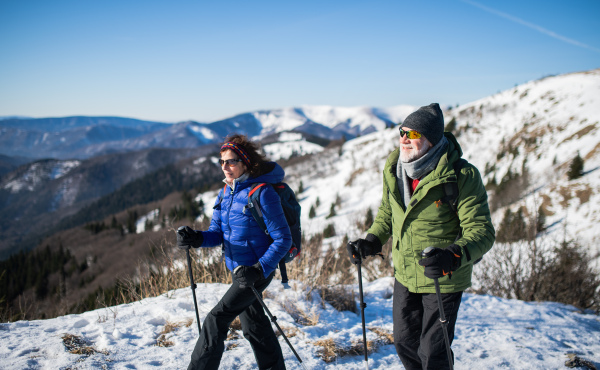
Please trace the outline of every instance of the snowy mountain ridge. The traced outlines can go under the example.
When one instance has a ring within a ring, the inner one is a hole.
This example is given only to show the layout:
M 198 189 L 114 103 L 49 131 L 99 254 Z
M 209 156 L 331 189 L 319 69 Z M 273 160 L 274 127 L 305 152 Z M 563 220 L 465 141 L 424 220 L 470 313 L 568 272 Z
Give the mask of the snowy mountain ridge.
M 83 159 L 108 153 L 123 152 L 153 148 L 187 148 L 219 142 L 228 135 L 234 132 L 242 133 L 253 137 L 263 137 L 276 133 L 287 131 L 296 131 L 331 140 L 345 136 L 349 138 L 390 127 L 401 120 L 414 109 L 409 106 L 402 105 L 389 108 L 309 106 L 258 111 L 245 113 L 210 123 L 202 123 L 191 121 L 170 124 L 115 117 L 78 117 L 23 119 L 14 118 L 0 121 L 0 153 L 9 156 L 24 156 L 34 158 Z

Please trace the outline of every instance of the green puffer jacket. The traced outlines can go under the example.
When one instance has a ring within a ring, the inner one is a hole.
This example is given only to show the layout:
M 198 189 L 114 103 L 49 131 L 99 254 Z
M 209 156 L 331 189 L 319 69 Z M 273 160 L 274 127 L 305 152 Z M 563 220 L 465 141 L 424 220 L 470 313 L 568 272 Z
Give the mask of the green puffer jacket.
M 463 252 L 461 267 L 452 274 L 452 278 L 444 277 L 439 279 L 441 293 L 449 293 L 462 291 L 471 286 L 472 264 L 490 250 L 495 240 L 495 232 L 491 219 L 486 192 L 479 171 L 469 163 L 464 164 L 458 177 L 459 194 L 456 214 L 451 210 L 447 202 L 441 203 L 441 199 L 444 195 L 442 184 L 446 182 L 456 182 L 457 178 L 453 165 L 462 155 L 462 151 L 454 136 L 446 131 L 445 135 L 449 142 L 447 152 L 442 155 L 437 167 L 420 181 L 407 208 L 403 204 L 396 180 L 396 169 L 399 158 L 399 148 L 389 155 L 383 173 L 383 197 L 375 220 L 368 232 L 377 236 L 383 245 L 392 235 L 393 239 L 392 255 L 395 274 L 395 278 L 411 292 L 418 293 L 435 293 L 434 281 L 424 276 L 424 268 L 418 264 L 423 250 L 429 246 L 444 248 L 454 243 L 461 246 Z M 455 242 L 461 226 L 463 235 Z

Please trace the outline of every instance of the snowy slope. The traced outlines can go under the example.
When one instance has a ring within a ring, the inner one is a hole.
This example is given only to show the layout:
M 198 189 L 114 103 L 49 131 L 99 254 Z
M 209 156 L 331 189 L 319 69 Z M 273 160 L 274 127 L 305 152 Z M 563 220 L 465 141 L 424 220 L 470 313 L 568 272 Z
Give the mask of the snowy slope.
M 600 222 L 600 212 L 597 206 L 600 202 L 600 113 L 600 69 L 591 71 L 551 77 L 527 83 L 500 93 L 454 109 L 446 115 L 446 122 L 456 118 L 457 130 L 462 133 L 457 137 L 463 148 L 465 158 L 477 165 L 483 175 L 486 168 L 490 169 L 484 179 L 489 182 L 494 176 L 498 182 L 510 171 L 514 174 L 522 174 L 524 167 L 529 174 L 529 187 L 522 190 L 527 195 L 511 208 L 527 205 L 530 212 L 534 213 L 543 202 L 549 213 L 546 224 L 555 226 L 548 231 L 558 233 L 567 229 L 569 238 L 578 238 L 592 246 L 596 251 L 600 251 L 600 233 L 596 227 Z M 570 163 L 578 152 L 584 160 L 584 177 L 569 181 L 566 174 Z M 504 210 L 499 210 L 494 217 L 498 221 Z
M 494 177 L 498 182 L 509 172 L 521 174 L 525 167 L 529 175 L 529 186 L 521 192 L 525 195 L 509 207 L 514 209 L 525 205 L 533 215 L 542 203 L 548 211 L 546 223 L 549 227 L 546 237 L 562 239 L 566 228 L 569 238 L 576 239 L 591 248 L 591 252 L 600 252 L 600 232 L 596 226 L 600 223 L 600 160 L 600 70 L 552 77 L 530 82 L 498 94 L 445 112 L 445 121 L 457 120 L 455 132 L 464 153 L 464 157 L 477 166 L 487 183 Z M 355 226 L 356 222 L 363 219 L 369 207 L 375 214 L 381 198 L 382 184 L 382 170 L 388 154 L 398 146 L 399 135 L 396 127 L 381 130 L 346 142 L 341 149 L 337 148 L 320 152 L 305 162 L 286 167 L 286 180 L 293 189 L 298 189 L 301 181 L 305 191 L 300 196 L 303 231 L 308 236 L 321 232 L 329 224 L 333 224 L 339 236 L 348 235 L 350 239 L 360 236 Z M 566 175 L 570 162 L 578 151 L 585 160 L 584 177 L 569 181 Z M 342 202 L 336 209 L 337 216 L 329 218 L 330 208 L 337 198 Z M 206 204 L 213 204 L 216 193 L 208 193 L 201 196 Z M 497 228 L 505 211 L 501 207 L 493 216 Z M 309 209 L 316 204 L 318 199 L 320 204 L 313 219 L 308 218 Z
M 46 320 L 24 321 L 0 324 L 0 366 L 4 369 L 181 369 L 186 368 L 198 335 L 191 292 L 188 288 L 169 292 L 159 297 L 146 299 L 139 302 Z M 598 316 L 579 313 L 574 307 L 553 303 L 530 303 L 493 297 L 464 294 L 453 347 L 457 369 L 562 369 L 569 352 L 600 366 L 600 323 Z M 332 339 L 338 347 L 347 347 L 362 343 L 361 314 L 348 311 L 339 312 L 326 303 L 322 304 L 318 295 L 312 294 L 312 302 L 305 299 L 304 287 L 296 282 L 292 282 L 298 289 L 283 290 L 280 284 L 273 283 L 267 290 L 265 302 L 281 327 L 286 331 L 290 341 L 308 369 L 364 369 L 364 357 L 360 355 L 346 355 L 326 364 L 319 356 L 318 341 Z M 392 333 L 392 278 L 383 278 L 364 285 L 366 309 L 367 340 L 380 341 L 377 350 L 369 356 L 370 369 L 403 369 L 393 345 L 382 343 L 376 332 Z M 232 348 L 224 352 L 220 369 L 257 369 L 249 344 L 238 331 L 239 339 L 227 340 L 225 345 Z M 201 322 L 229 286 L 221 284 L 199 284 L 197 291 Z M 66 334 L 77 336 L 91 347 L 89 356 L 68 353 L 62 339 Z M 315 326 L 299 325 L 283 307 L 291 303 L 319 319 Z M 288 369 L 301 369 L 299 363 L 282 338 L 280 342 Z M 183 325 L 160 337 L 167 324 Z M 169 347 L 156 347 L 158 339 L 171 342 Z
M 278 141 L 274 143 L 263 145 L 262 149 L 270 160 L 276 161 L 280 159 L 288 159 L 293 156 L 301 156 L 303 155 L 317 153 L 323 150 L 323 147 L 317 144 L 311 143 L 304 139 L 302 133 L 288 132 L 284 132 L 278 135 Z

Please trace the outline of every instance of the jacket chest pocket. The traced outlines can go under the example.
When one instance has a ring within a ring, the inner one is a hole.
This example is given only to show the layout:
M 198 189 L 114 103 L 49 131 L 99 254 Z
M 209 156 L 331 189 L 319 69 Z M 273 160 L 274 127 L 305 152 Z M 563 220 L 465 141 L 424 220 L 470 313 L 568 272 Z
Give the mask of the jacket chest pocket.
M 426 195 L 422 199 L 416 198 L 411 199 L 409 213 L 407 218 L 430 221 L 441 220 L 445 223 L 457 215 L 451 208 L 449 202 L 446 198 L 441 185 L 429 189 Z

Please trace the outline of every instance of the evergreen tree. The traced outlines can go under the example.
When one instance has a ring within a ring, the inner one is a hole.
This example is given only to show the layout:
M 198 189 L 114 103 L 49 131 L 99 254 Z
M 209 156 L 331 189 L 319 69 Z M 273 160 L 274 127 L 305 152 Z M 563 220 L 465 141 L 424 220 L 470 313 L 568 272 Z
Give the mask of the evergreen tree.
M 454 116 L 446 125 L 443 131 L 450 132 L 454 133 L 454 131 L 456 128 L 456 120 Z
M 537 213 L 536 232 L 539 233 L 545 230 L 546 228 L 545 221 L 546 223 L 546 218 L 545 213 L 542 206 L 541 205 L 538 209 Z
M 315 217 L 316 215 L 316 213 L 314 205 L 312 206 L 311 207 L 309 211 L 309 219 L 311 219 Z
M 138 214 L 137 210 L 132 211 L 134 212 L 128 210 L 128 212 L 127 229 L 129 233 L 134 234 L 136 233 L 136 223 L 138 218 Z
M 115 216 L 113 214 L 111 221 L 111 228 L 113 229 L 115 229 L 119 228 L 119 225 L 117 221 Z
M 569 167 L 567 174 L 569 180 L 573 180 L 578 178 L 582 176 L 583 175 L 584 161 L 581 157 L 578 152 L 576 156 L 572 161 Z
M 327 219 L 332 217 L 336 216 L 335 206 L 336 205 L 332 203 L 330 208 L 330 212 L 328 216 L 326 217 Z
M 332 237 L 336 235 L 336 233 L 335 228 L 333 224 L 329 224 L 324 230 L 323 233 L 323 237 L 326 238 Z

